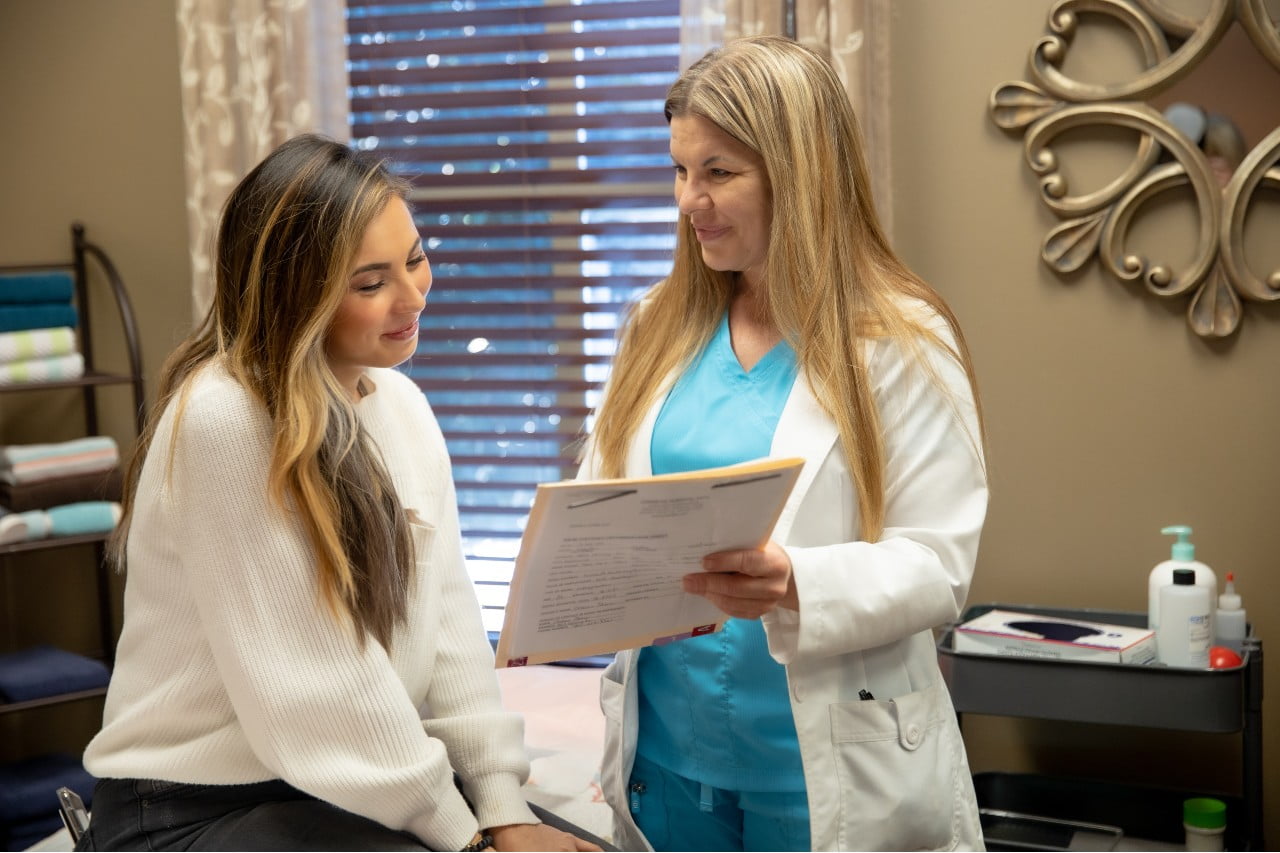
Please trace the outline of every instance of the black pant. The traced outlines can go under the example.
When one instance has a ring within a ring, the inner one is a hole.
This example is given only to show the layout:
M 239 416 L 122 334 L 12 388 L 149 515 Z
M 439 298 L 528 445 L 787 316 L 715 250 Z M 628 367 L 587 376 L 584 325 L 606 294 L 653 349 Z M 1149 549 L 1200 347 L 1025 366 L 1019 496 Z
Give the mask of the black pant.
M 395 830 L 312 797 L 279 780 L 245 785 L 196 785 L 136 779 L 102 779 L 95 788 L 89 829 L 74 848 L 78 851 L 114 850 L 375 851 L 417 851 L 430 850 L 415 835 Z M 535 814 L 541 821 L 613 851 L 607 843 L 530 803 Z

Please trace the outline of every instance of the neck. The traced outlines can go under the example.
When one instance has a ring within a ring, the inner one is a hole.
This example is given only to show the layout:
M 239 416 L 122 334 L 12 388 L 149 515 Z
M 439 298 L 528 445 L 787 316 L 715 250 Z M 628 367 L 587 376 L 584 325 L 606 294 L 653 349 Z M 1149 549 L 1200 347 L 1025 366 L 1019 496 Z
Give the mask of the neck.
M 730 304 L 730 317 L 737 316 L 747 320 L 755 325 L 767 326 L 772 324 L 768 322 L 762 283 L 744 273 L 739 273 L 737 277 L 736 288 Z
M 353 374 L 349 376 L 343 375 L 338 376 L 339 383 L 352 403 L 358 403 L 368 393 L 367 388 L 367 380 L 364 379 L 363 372 Z

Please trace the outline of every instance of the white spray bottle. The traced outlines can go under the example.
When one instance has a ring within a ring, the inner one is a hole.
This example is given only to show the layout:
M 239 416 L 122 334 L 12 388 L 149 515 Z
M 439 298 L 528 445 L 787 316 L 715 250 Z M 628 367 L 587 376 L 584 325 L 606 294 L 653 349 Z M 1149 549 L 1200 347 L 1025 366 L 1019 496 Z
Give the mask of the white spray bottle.
M 1211 607 L 1210 637 L 1216 636 L 1212 619 L 1215 614 L 1218 588 L 1215 572 L 1204 563 L 1195 560 L 1195 546 L 1188 540 L 1193 532 L 1191 526 L 1175 525 L 1162 528 L 1162 534 L 1177 536 L 1177 541 L 1171 546 L 1171 558 L 1156 565 L 1149 574 L 1148 619 L 1148 628 L 1155 630 L 1160 623 L 1160 588 L 1173 583 L 1173 570 L 1182 568 L 1191 569 L 1195 571 L 1195 583 L 1209 588 Z

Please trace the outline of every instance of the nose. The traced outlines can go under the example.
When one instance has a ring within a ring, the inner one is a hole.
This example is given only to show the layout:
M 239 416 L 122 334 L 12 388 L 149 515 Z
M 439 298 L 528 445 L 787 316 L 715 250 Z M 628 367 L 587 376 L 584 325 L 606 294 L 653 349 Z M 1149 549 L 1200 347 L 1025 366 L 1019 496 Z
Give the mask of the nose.
M 709 209 L 711 199 L 699 182 L 689 179 L 676 184 L 676 199 L 680 213 L 687 216 L 696 211 Z
M 426 305 L 426 294 L 430 291 L 432 280 L 428 274 L 425 278 L 425 285 L 421 278 L 416 279 L 412 277 L 408 279 L 407 284 L 400 292 L 400 306 L 403 313 L 414 313 L 421 312 Z

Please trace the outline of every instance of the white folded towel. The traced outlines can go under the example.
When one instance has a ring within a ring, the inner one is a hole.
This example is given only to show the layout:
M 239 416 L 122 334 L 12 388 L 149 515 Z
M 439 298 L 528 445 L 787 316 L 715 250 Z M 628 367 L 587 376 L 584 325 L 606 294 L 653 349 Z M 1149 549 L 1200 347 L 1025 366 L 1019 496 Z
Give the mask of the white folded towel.
M 70 327 L 54 327 L 0 333 L 0 364 L 68 355 L 76 351 L 77 345 L 74 330 Z
M 75 379 L 84 375 L 84 358 L 79 352 L 58 356 L 0 363 L 0 386 L 9 386 L 23 384 Z

